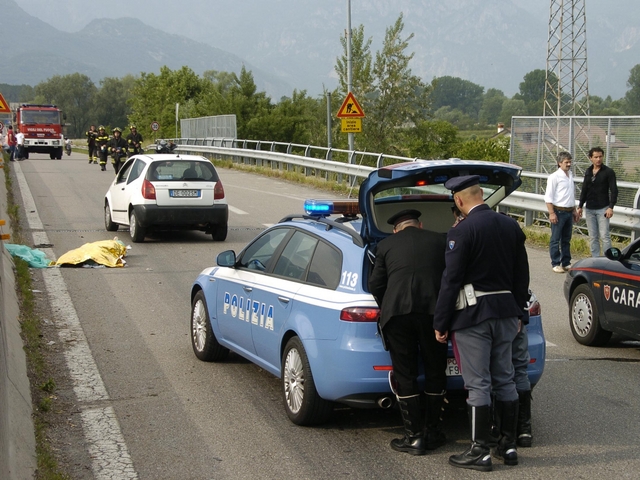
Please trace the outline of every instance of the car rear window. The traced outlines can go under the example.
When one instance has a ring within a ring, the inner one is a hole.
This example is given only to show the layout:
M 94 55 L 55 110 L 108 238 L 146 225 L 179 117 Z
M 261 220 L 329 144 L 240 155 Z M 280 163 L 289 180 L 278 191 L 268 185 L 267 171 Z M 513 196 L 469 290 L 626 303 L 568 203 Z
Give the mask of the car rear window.
M 169 160 L 160 162 L 154 162 L 149 169 L 149 180 L 170 181 L 218 181 L 218 176 L 216 170 L 210 162 L 202 161 L 182 161 Z

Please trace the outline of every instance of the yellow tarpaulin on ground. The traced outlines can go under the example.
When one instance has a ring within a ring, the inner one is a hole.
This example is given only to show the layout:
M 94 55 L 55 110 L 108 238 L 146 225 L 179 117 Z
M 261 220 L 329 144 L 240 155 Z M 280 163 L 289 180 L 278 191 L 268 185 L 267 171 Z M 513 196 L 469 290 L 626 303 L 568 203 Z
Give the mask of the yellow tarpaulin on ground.
M 114 239 L 87 243 L 76 249 L 70 251 L 60 256 L 56 262 L 52 262 L 52 266 L 77 265 L 94 262 L 109 267 L 124 267 L 126 263 L 124 257 L 126 256 L 127 248 L 121 241 Z

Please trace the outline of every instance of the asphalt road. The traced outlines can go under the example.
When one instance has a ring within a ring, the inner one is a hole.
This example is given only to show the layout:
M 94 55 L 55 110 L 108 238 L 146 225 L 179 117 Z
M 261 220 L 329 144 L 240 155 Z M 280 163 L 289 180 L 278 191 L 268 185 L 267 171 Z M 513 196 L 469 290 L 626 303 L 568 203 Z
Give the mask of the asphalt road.
M 267 478 L 329 479 L 340 478 L 471 478 L 477 475 L 448 466 L 448 456 L 461 451 L 469 444 L 465 410 L 452 406 L 446 426 L 449 444 L 429 455 L 417 458 L 391 451 L 387 443 L 403 432 L 397 411 L 337 409 L 330 424 L 314 428 L 297 427 L 288 420 L 282 405 L 279 380 L 236 355 L 221 364 L 206 364 L 194 358 L 189 339 L 189 292 L 192 281 L 203 268 L 215 264 L 216 254 L 229 248 L 238 251 L 262 229 L 287 214 L 300 212 L 304 198 L 330 197 L 329 193 L 233 170 L 219 170 L 230 207 L 229 236 L 224 243 L 211 242 L 211 237 L 199 232 L 161 234 L 141 244 L 133 244 L 126 230 L 115 234 L 131 248 L 124 269 L 67 268 L 59 270 L 108 396 L 91 402 L 93 406 L 112 408 L 132 463 L 132 478 L 150 479 Z M 564 276 L 552 273 L 547 251 L 531 248 L 529 252 L 533 288 L 540 301 L 548 346 L 545 372 L 533 395 L 534 448 L 519 450 L 520 466 L 507 467 L 496 461 L 492 478 L 609 478 L 636 478 L 640 469 L 640 424 L 639 343 L 615 338 L 604 349 L 579 346 L 570 333 L 562 287 Z M 38 215 L 56 257 L 87 242 L 114 238 L 103 224 L 103 198 L 114 171 L 101 172 L 97 165 L 87 165 L 86 156 L 75 153 L 58 161 L 39 154 L 16 165 L 14 175 L 23 175 L 36 207 L 23 217 Z M 96 463 L 90 440 L 81 445 L 59 447 L 77 450 L 78 459 Z M 78 478 L 91 478 L 97 474 L 89 464 Z M 61 314 L 52 309 L 53 321 Z

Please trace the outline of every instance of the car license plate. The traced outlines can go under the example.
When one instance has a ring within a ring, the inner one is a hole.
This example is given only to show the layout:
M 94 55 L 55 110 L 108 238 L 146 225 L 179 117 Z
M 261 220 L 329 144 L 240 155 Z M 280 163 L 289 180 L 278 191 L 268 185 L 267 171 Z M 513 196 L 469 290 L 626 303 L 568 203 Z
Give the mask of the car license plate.
M 176 198 L 181 198 L 200 197 L 200 190 L 193 190 L 182 189 L 178 190 L 170 190 L 170 196 Z
M 455 358 L 447 358 L 447 362 L 446 373 L 447 376 L 460 376 L 461 374 Z

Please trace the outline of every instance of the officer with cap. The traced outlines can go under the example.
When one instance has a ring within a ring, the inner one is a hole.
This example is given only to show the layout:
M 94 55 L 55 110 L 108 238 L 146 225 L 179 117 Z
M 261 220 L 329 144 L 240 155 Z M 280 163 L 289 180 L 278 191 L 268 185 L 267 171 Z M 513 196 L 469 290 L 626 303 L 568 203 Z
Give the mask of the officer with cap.
M 444 265 L 445 237 L 441 234 L 423 229 L 419 218 L 422 212 L 411 209 L 400 211 L 389 218 L 388 223 L 393 226 L 393 234 L 378 243 L 374 267 L 368 283 L 370 291 L 381 308 L 379 324 L 392 361 L 395 391 L 400 408 L 405 430 L 404 438 L 391 440 L 391 449 L 415 455 L 421 455 L 444 444 L 446 439 L 441 429 L 441 418 L 445 400 L 447 345 L 436 342 L 433 327 L 433 316 Z M 423 364 L 425 373 L 425 392 L 421 392 L 417 381 L 420 360 Z
M 445 345 L 450 335 L 459 355 L 461 372 L 468 394 L 467 406 L 471 431 L 471 445 L 465 452 L 450 457 L 449 462 L 452 466 L 483 471 L 492 471 L 491 454 L 492 391 L 495 397 L 496 422 L 499 433 L 496 455 L 507 465 L 517 465 L 516 426 L 518 415 L 518 396 L 514 379 L 514 367 L 512 361 L 512 343 L 518 332 L 528 297 L 529 271 L 524 234 L 516 221 L 494 211 L 484 203 L 478 175 L 452 177 L 444 185 L 452 191 L 454 202 L 466 219 L 448 231 L 445 258 L 446 265 L 434 317 L 435 338 Z

